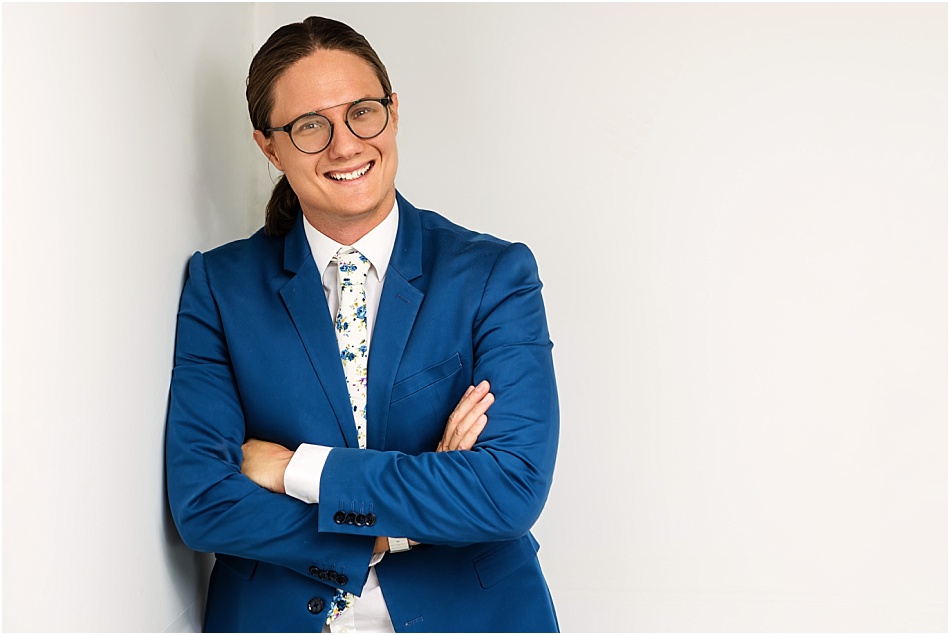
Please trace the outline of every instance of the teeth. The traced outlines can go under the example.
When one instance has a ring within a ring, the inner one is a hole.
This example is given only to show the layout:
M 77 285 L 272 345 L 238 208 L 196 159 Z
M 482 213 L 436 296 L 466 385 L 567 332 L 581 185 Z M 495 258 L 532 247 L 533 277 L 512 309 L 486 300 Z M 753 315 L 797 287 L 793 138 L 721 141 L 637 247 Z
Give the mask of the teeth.
M 372 163 L 368 163 L 363 169 L 348 173 L 329 173 L 330 178 L 340 181 L 347 181 L 356 179 L 366 174 L 372 166 Z

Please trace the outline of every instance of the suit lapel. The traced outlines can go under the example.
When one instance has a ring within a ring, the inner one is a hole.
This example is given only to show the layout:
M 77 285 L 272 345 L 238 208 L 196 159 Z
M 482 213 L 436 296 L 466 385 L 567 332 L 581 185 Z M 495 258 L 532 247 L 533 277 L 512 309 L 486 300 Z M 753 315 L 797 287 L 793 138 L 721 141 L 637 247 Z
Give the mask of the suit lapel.
M 368 371 L 367 448 L 380 450 L 384 449 L 393 384 L 410 334 L 425 294 L 410 283 L 422 275 L 422 236 L 419 212 L 397 192 L 400 217 L 397 235 L 382 291 L 371 343 Z
M 359 447 L 345 379 L 339 356 L 335 330 L 329 311 L 320 274 L 314 263 L 303 227 L 303 214 L 298 214 L 297 222 L 285 239 L 284 270 L 294 274 L 280 290 L 280 294 L 291 317 L 339 425 L 347 447 Z

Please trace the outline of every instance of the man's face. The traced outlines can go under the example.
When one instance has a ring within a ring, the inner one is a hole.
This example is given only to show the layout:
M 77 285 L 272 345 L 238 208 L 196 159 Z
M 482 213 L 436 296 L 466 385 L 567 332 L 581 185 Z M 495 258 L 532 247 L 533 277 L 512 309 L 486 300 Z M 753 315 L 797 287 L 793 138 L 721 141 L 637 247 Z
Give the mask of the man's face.
M 268 139 L 255 130 L 255 140 L 274 165 L 284 172 L 298 197 L 305 216 L 318 230 L 348 245 L 384 220 L 394 203 L 395 191 L 394 181 L 398 162 L 396 139 L 398 117 L 396 95 L 392 95 L 391 119 L 382 133 L 372 139 L 359 139 L 346 126 L 345 119 L 348 103 L 363 98 L 383 98 L 385 93 L 370 65 L 352 53 L 333 50 L 319 50 L 295 63 L 280 76 L 273 88 L 274 105 L 270 121 L 271 127 L 283 126 L 306 112 L 319 111 L 333 123 L 333 136 L 327 148 L 316 154 L 307 154 L 298 150 L 285 132 L 273 132 Z M 328 110 L 321 110 L 339 104 L 345 104 Z

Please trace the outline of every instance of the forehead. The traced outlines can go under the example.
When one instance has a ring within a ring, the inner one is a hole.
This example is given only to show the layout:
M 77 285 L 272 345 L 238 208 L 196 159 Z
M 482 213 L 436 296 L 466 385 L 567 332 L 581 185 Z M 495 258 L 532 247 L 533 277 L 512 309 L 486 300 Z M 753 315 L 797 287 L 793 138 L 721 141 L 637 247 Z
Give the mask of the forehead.
M 383 97 L 382 87 L 371 66 L 359 56 L 345 51 L 331 50 L 318 50 L 296 62 L 279 77 L 273 87 L 274 107 L 271 121 L 280 122 L 293 118 L 303 113 L 316 110 L 366 97 Z

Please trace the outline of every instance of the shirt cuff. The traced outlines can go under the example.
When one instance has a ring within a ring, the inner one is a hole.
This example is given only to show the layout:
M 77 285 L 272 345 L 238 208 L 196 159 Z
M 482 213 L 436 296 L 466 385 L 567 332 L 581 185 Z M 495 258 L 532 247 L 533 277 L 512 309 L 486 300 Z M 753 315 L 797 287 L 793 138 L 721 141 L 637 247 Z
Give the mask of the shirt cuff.
M 319 503 L 320 482 L 323 468 L 332 447 L 307 444 L 301 444 L 296 451 L 285 469 L 284 480 L 284 488 L 287 495 L 307 503 Z

